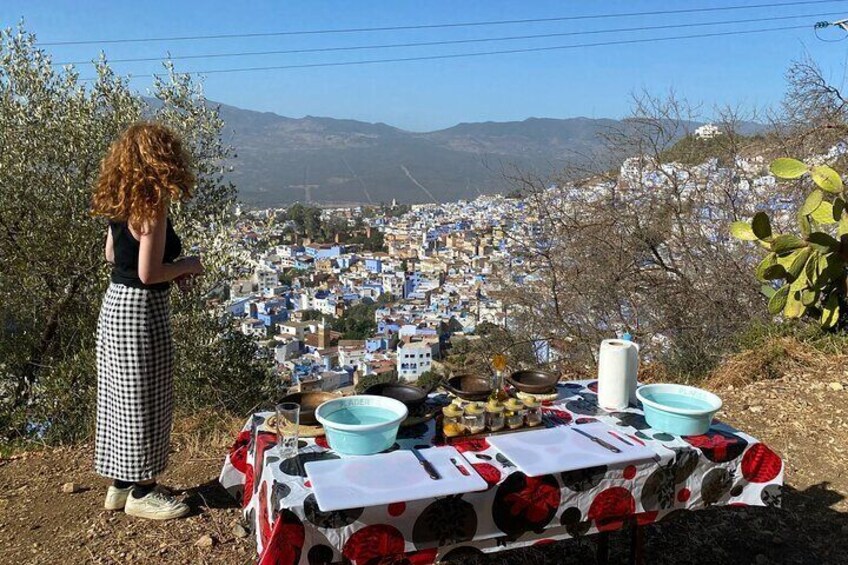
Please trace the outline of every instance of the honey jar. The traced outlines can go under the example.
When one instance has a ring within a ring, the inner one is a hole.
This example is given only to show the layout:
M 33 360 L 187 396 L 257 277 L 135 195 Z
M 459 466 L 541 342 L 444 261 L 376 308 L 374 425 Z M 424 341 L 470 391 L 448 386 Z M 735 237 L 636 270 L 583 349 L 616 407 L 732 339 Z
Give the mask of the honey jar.
M 540 425 L 542 422 L 542 411 L 540 402 L 533 396 L 528 396 L 523 402 L 525 409 L 524 419 L 527 426 L 532 427 Z
M 493 432 L 503 429 L 505 425 L 505 409 L 502 403 L 495 400 L 490 400 L 486 406 L 486 427 Z
M 524 424 L 524 415 L 525 409 L 522 401 L 515 399 L 508 399 L 505 404 L 505 424 L 510 429 L 516 429 L 522 427 Z
M 474 434 L 480 433 L 485 430 L 486 418 L 486 413 L 482 404 L 478 403 L 472 403 L 465 407 L 463 422 L 465 427 L 469 433 Z
M 443 407 L 442 413 L 443 415 L 442 429 L 445 437 L 455 437 L 461 435 L 465 430 L 463 422 L 463 410 L 453 404 Z

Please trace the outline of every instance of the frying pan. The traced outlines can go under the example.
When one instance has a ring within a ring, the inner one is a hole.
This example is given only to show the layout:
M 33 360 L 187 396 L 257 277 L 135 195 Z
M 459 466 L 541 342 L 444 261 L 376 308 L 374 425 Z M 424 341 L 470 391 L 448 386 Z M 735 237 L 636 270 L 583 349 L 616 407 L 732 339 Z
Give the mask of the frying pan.
M 485 400 L 492 394 L 492 386 L 491 379 L 486 376 L 466 374 L 454 376 L 442 382 L 442 387 L 462 399 L 472 401 Z
M 545 371 L 537 370 L 522 370 L 511 374 L 505 379 L 517 389 L 522 392 L 533 394 L 547 393 L 554 390 L 559 379 L 557 375 Z
M 426 389 L 408 384 L 396 383 L 380 383 L 368 387 L 363 394 L 383 396 L 395 399 L 406 405 L 411 413 L 425 402 L 432 388 Z

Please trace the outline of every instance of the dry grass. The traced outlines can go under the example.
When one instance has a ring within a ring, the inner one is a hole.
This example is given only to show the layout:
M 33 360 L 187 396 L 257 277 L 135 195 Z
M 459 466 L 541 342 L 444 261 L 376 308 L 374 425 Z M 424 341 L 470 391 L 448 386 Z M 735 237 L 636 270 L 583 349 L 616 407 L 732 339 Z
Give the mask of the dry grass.
M 175 449 L 184 452 L 192 459 L 203 459 L 208 458 L 219 460 L 221 453 L 225 453 L 244 424 L 244 418 L 233 415 L 229 413 L 208 409 L 193 414 L 175 415 L 175 421 L 171 439 Z
M 848 356 L 828 354 L 794 337 L 777 337 L 766 339 L 756 347 L 728 357 L 705 381 L 707 388 L 721 388 L 729 386 L 742 386 L 753 382 L 778 379 L 790 373 L 813 372 L 845 361 Z

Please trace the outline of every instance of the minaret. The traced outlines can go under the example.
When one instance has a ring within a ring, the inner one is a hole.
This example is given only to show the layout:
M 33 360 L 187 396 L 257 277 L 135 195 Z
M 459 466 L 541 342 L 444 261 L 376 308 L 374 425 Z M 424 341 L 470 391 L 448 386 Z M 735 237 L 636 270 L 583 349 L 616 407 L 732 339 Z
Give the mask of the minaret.
M 322 350 L 326 348 L 330 345 L 330 331 L 326 324 L 325 319 L 322 315 L 321 323 L 318 326 L 318 349 Z

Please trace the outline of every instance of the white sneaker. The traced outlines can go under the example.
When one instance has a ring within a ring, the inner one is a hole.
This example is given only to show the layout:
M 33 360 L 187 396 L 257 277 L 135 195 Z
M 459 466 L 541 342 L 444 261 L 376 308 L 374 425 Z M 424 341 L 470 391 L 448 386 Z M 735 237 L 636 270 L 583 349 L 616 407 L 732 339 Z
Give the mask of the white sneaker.
M 104 509 L 111 511 L 115 511 L 124 509 L 128 497 L 133 487 L 131 486 L 124 488 L 118 488 L 111 484 L 108 488 L 104 504 Z
M 137 517 L 158 520 L 166 520 L 184 517 L 190 512 L 189 506 L 184 503 L 179 501 L 174 497 L 164 492 L 157 487 L 142 498 L 136 498 L 131 495 L 126 499 L 126 503 L 124 509 L 126 514 Z

